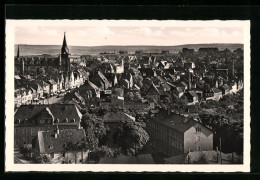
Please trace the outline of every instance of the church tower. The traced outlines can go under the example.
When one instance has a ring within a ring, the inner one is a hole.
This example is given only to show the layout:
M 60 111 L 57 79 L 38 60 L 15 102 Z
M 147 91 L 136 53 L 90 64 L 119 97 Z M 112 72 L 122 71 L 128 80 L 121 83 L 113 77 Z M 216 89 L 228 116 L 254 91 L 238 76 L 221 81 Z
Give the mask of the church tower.
M 70 64 L 69 53 L 69 49 L 67 45 L 65 33 L 64 31 L 64 35 L 63 44 L 61 50 L 61 55 L 60 59 L 61 63 L 61 71 L 68 71 L 66 72 L 70 71 Z

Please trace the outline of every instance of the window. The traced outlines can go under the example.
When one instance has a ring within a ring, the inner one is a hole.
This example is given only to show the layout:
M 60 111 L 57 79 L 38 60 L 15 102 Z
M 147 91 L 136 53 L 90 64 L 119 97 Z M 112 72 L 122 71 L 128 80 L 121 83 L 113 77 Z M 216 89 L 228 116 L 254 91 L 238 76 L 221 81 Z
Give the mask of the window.
M 201 128 L 199 127 L 197 127 L 196 130 L 196 132 L 201 132 Z
M 197 146 L 197 151 L 200 151 L 201 149 L 200 145 Z
M 200 136 L 196 136 L 196 141 L 200 141 Z
M 45 120 L 41 119 L 40 122 L 40 124 L 44 124 L 45 122 Z

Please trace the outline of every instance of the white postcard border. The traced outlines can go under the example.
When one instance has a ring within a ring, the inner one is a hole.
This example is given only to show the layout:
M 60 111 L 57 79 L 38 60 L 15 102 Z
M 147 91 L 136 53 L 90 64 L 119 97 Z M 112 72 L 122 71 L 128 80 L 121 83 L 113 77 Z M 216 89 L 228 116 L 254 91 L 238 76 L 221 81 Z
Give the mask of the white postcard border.
M 46 171 L 50 172 L 57 171 L 63 172 L 68 171 L 86 172 L 88 171 L 97 172 L 249 172 L 250 170 L 250 89 L 250 20 L 245 20 L 241 21 L 235 20 L 222 21 L 218 20 L 210 21 L 185 21 L 167 20 L 163 21 L 153 20 L 6 20 L 6 49 L 5 72 L 5 113 L 6 117 L 5 122 L 5 172 L 12 172 Z M 153 26 L 192 27 L 242 27 L 244 30 L 244 104 L 244 163 L 241 165 L 174 165 L 127 165 L 123 164 L 119 165 L 91 164 L 14 164 L 14 86 L 14 31 L 16 26 L 80 26 L 78 27 L 87 26 Z

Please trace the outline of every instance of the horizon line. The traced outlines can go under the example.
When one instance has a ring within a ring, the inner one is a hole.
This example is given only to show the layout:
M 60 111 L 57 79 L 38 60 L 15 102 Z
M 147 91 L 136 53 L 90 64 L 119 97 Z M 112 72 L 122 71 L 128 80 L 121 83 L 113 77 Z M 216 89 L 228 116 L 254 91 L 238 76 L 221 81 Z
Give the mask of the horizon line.
M 166 46 L 164 47 L 171 46 L 180 46 L 195 45 L 211 45 L 226 44 L 232 44 L 243 45 L 243 43 L 200 43 L 196 44 L 187 44 L 171 45 L 91 45 L 93 46 L 89 45 L 67 45 L 69 46 L 73 46 L 88 47 L 92 47 L 107 46 Z M 43 44 L 14 44 L 15 46 L 22 45 L 30 45 L 34 46 L 32 45 L 39 46 L 61 46 L 63 45 L 59 45 Z

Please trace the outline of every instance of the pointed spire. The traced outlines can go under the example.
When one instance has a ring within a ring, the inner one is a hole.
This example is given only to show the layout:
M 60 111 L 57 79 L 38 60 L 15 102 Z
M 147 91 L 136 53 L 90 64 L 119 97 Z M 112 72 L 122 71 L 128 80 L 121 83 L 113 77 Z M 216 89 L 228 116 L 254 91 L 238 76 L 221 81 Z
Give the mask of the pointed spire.
M 67 47 L 66 37 L 65 33 L 67 32 L 64 32 L 63 47 Z
M 65 52 L 69 53 L 69 50 L 67 45 L 65 32 L 64 31 L 64 35 L 63 44 L 61 49 L 62 51 L 62 55 L 64 51 Z
M 19 46 L 18 44 L 17 56 L 18 59 L 19 57 Z

